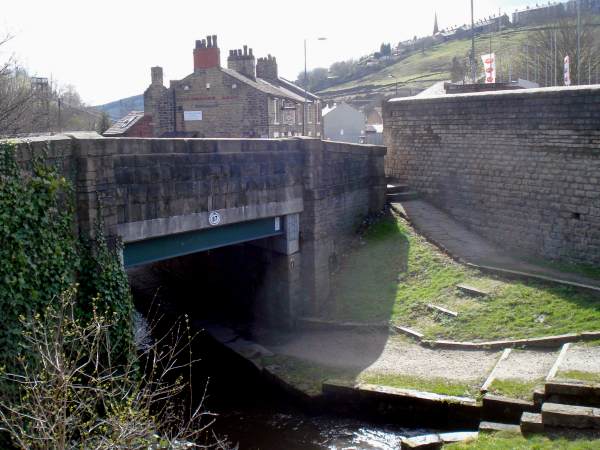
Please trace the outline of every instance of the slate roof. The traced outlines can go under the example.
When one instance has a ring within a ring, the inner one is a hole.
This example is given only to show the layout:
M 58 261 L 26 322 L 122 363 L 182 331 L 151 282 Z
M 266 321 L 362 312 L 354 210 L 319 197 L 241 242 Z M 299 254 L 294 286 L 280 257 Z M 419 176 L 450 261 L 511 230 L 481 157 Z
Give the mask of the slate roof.
M 231 77 L 252 87 L 262 92 L 281 98 L 285 98 L 299 102 L 304 102 L 304 97 L 297 94 L 291 90 L 285 88 L 274 84 L 270 81 L 265 80 L 257 77 L 256 81 L 245 76 L 234 70 L 221 67 L 220 70 Z
M 125 116 L 118 120 L 107 130 L 102 134 L 105 136 L 116 136 L 124 134 L 140 120 L 144 117 L 144 111 L 131 111 Z

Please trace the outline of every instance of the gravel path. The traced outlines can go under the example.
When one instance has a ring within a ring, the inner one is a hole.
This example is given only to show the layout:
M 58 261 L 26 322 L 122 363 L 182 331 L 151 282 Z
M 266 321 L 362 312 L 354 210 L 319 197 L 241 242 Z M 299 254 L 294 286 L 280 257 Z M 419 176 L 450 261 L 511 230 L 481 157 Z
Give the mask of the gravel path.
M 546 378 L 560 351 L 512 350 L 508 358 L 501 362 L 496 373 L 496 379 L 508 379 L 532 381 Z
M 383 374 L 397 374 L 428 378 L 442 377 L 458 381 L 471 381 L 484 379 L 494 366 L 501 352 L 437 350 L 428 349 L 412 343 L 401 337 L 378 332 L 335 331 L 300 332 L 284 344 L 267 346 L 270 350 L 278 354 L 301 358 L 322 365 L 361 371 L 366 371 Z
M 568 350 L 563 361 L 559 368 L 559 371 L 578 371 L 596 373 L 600 373 L 600 347 L 595 346 L 595 347 L 579 345 L 572 345 Z

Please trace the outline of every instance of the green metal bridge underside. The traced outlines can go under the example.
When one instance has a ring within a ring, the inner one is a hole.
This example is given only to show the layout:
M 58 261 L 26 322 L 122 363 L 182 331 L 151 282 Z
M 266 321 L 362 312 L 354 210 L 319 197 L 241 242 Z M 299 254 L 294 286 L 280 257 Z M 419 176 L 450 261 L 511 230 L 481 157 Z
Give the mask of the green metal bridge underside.
M 275 236 L 283 234 L 282 228 L 279 224 L 279 218 L 268 218 L 258 220 L 239 223 L 161 237 L 140 241 L 125 244 L 123 251 L 124 266 L 127 268 L 217 248 L 241 243 Z

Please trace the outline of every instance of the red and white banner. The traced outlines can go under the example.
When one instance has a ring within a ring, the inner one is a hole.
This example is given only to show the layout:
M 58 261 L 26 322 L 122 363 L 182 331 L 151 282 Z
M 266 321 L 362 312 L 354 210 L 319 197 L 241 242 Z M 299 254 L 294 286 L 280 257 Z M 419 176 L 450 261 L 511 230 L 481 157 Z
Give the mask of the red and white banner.
M 570 69 L 570 59 L 568 55 L 564 57 L 564 85 L 566 86 L 570 86 L 571 84 Z
M 486 54 L 481 56 L 483 62 L 485 75 L 485 84 L 492 83 L 496 83 L 496 62 L 494 53 L 489 53 L 491 54 Z

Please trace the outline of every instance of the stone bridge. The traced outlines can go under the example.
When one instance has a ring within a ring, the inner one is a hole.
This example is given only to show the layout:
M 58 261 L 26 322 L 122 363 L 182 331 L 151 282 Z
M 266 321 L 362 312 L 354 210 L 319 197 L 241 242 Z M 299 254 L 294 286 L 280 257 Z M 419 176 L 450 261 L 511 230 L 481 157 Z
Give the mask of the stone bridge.
M 64 174 L 72 179 L 75 187 L 78 224 L 81 232 L 89 232 L 101 214 L 107 236 L 117 236 L 123 241 L 123 265 L 129 267 L 250 241 L 268 254 L 269 265 L 264 280 L 263 301 L 282 320 L 289 320 L 299 314 L 316 314 L 329 296 L 330 272 L 335 267 L 338 257 L 363 217 L 382 208 L 385 200 L 384 147 L 357 145 L 301 138 L 279 139 L 159 139 L 103 138 L 87 135 L 70 135 L 19 144 L 17 157 L 24 165 L 36 153 L 45 152 L 46 158 L 59 166 Z

